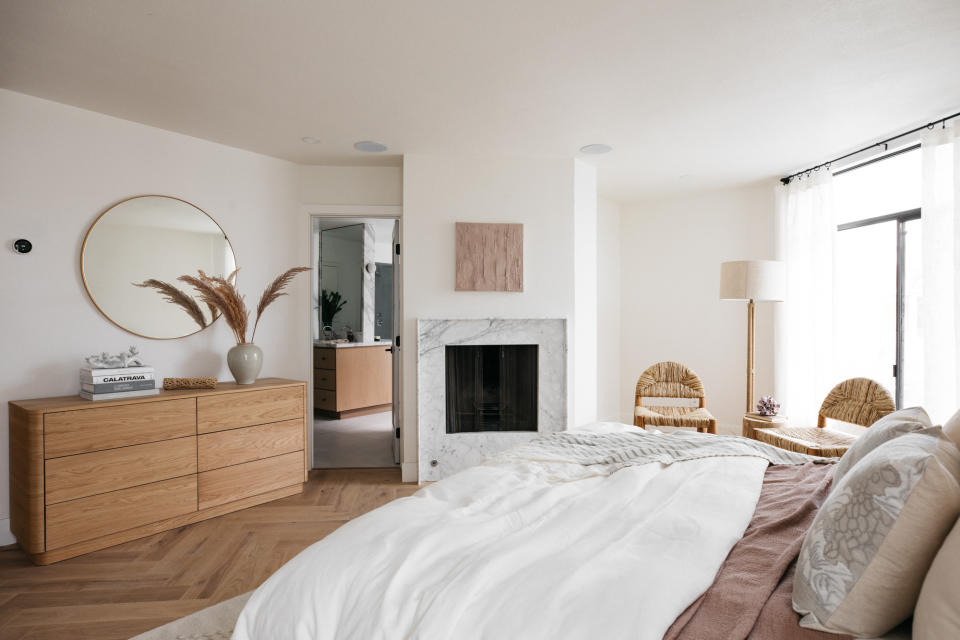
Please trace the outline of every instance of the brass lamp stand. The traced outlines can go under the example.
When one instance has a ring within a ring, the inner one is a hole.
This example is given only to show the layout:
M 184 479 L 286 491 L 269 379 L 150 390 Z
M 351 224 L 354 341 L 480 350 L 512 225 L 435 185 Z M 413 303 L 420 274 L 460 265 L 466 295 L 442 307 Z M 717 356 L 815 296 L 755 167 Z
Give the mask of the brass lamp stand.
M 784 262 L 763 260 L 725 262 L 721 264 L 720 298 L 724 300 L 747 300 L 747 360 L 746 409 L 748 413 L 755 410 L 755 384 L 756 374 L 755 341 L 756 309 L 755 302 L 780 301 L 784 300 L 785 278 Z

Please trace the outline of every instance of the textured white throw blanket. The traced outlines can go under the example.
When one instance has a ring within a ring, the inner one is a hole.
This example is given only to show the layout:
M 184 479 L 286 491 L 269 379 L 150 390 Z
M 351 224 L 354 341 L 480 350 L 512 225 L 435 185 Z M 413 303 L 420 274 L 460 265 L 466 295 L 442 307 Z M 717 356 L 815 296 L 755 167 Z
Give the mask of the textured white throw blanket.
M 234 640 L 403 639 L 444 640 L 477 639 L 497 640 L 659 638 L 679 614 L 710 585 L 730 549 L 742 535 L 753 514 L 767 464 L 763 458 L 728 456 L 689 460 L 666 465 L 659 462 L 631 466 L 584 464 L 545 460 L 531 451 L 529 457 L 501 456 L 457 474 L 353 520 L 291 560 L 256 591 L 241 614 L 233 636 Z M 593 426 L 595 432 L 633 429 L 609 424 Z

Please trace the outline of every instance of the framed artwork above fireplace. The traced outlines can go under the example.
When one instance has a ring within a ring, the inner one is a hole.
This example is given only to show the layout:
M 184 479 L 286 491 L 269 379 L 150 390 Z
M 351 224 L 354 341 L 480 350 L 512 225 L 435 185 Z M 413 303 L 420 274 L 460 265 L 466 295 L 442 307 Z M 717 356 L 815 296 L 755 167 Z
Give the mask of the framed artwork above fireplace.
M 523 224 L 477 223 L 456 222 L 456 279 L 455 290 L 460 291 L 490 291 L 523 292 Z

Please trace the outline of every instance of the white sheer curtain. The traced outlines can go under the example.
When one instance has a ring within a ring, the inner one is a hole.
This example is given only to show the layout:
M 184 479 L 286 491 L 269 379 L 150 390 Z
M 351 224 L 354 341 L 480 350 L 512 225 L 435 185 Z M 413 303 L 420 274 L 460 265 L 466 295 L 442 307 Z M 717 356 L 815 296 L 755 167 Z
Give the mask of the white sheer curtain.
M 834 248 L 836 229 L 832 174 L 827 168 L 793 180 L 787 186 L 777 188 L 777 224 L 778 258 L 786 262 L 786 296 L 784 302 L 775 305 L 775 391 L 791 424 L 798 426 L 814 426 L 821 401 L 834 383 L 833 349 L 834 345 L 833 306 Z
M 922 140 L 922 243 L 923 279 L 919 318 L 920 333 L 923 344 L 923 405 L 935 422 L 943 422 L 960 407 L 960 271 L 960 131 L 954 128 L 934 130 Z

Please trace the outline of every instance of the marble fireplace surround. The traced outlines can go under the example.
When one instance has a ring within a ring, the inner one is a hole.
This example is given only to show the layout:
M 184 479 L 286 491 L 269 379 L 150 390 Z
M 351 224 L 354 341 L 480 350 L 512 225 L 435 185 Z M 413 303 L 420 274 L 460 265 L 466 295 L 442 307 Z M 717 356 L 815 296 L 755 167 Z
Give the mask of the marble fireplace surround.
M 535 437 L 539 433 L 560 432 L 567 428 L 567 332 L 566 319 L 418 319 L 418 358 L 417 383 L 419 438 L 419 481 L 437 480 L 477 463 L 490 455 Z M 538 344 L 538 431 L 485 432 L 446 434 L 445 345 L 501 345 L 505 344 Z

